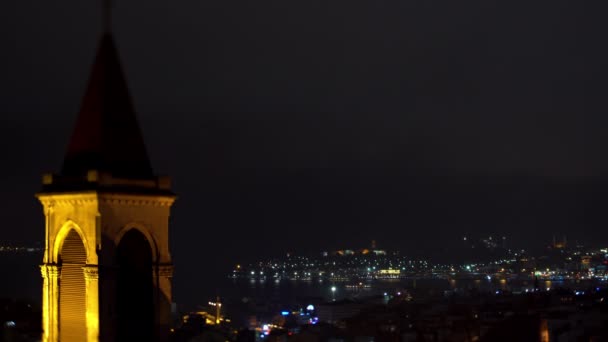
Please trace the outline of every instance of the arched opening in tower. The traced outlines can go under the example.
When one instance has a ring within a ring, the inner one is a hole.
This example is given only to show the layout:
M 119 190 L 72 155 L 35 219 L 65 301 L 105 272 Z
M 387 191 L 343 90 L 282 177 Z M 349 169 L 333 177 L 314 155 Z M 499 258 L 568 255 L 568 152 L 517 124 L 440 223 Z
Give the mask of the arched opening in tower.
M 154 341 L 154 322 L 155 318 L 152 271 L 152 254 L 149 242 L 143 234 L 134 228 L 125 234 L 118 245 L 117 254 L 118 271 L 117 288 L 117 341 Z
M 86 334 L 86 287 L 83 268 L 86 263 L 86 253 L 84 245 L 79 235 L 75 230 L 71 230 L 66 237 L 63 243 L 59 257 L 61 269 L 61 277 L 59 283 L 59 331 L 60 341 L 64 342 L 75 341 L 82 341 Z

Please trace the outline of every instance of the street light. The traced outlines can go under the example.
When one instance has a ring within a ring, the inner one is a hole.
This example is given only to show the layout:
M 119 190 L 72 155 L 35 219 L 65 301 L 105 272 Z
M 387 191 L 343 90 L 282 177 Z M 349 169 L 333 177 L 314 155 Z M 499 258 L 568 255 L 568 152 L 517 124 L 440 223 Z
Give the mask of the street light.
M 331 288 L 332 294 L 332 300 L 335 301 L 335 298 L 336 286 L 332 286 Z

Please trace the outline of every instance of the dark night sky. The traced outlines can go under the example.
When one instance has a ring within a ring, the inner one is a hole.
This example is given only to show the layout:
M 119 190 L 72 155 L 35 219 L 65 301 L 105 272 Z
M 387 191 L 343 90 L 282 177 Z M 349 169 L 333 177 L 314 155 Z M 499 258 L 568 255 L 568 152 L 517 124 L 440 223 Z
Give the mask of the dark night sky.
M 172 175 L 178 198 L 172 220 L 172 246 L 176 267 L 177 300 L 206 300 L 206 290 L 235 263 L 290 251 L 310 252 L 341 247 L 360 247 L 375 238 L 381 246 L 414 254 L 433 255 L 466 234 L 503 234 L 528 247 L 550 241 L 550 233 L 567 233 L 573 239 L 608 242 L 606 213 L 608 181 L 606 94 L 608 90 L 607 4 L 603 2 L 564 1 L 430 0 L 194 1 L 116 1 L 114 31 L 151 159 L 158 173 Z M 43 238 L 42 210 L 34 198 L 43 171 L 58 170 L 81 101 L 100 30 L 99 4 L 92 0 L 41 1 L 21 0 L 4 3 L 0 12 L 0 143 L 2 153 L 0 215 L 3 220 L 0 240 L 30 244 Z

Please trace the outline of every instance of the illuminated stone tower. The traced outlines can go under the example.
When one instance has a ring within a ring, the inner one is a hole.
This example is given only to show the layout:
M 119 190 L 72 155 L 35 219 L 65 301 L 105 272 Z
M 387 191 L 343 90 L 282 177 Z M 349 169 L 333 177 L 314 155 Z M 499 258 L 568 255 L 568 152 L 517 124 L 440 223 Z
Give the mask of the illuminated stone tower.
M 60 173 L 43 175 L 43 188 L 37 196 L 43 206 L 45 216 L 46 242 L 43 262 L 41 269 L 43 280 L 43 341 L 163 341 L 168 339 L 170 320 L 172 264 L 168 243 L 169 215 L 175 197 L 170 190 L 169 178 L 155 176 L 151 167 L 111 34 L 104 33 L 101 40 L 88 85 Z

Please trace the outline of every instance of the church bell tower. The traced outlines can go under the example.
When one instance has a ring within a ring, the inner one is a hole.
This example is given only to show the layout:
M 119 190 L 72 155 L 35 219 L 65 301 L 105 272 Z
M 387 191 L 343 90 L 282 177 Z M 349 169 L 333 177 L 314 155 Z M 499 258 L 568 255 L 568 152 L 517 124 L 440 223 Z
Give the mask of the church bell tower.
M 43 280 L 43 341 L 167 341 L 170 327 L 172 263 L 168 239 L 170 209 L 176 197 L 171 191 L 169 178 L 156 176 L 150 164 L 112 35 L 107 29 L 101 39 L 88 84 L 60 173 L 43 175 L 42 190 L 36 195 L 43 207 L 45 218 L 45 252 L 41 269 Z

